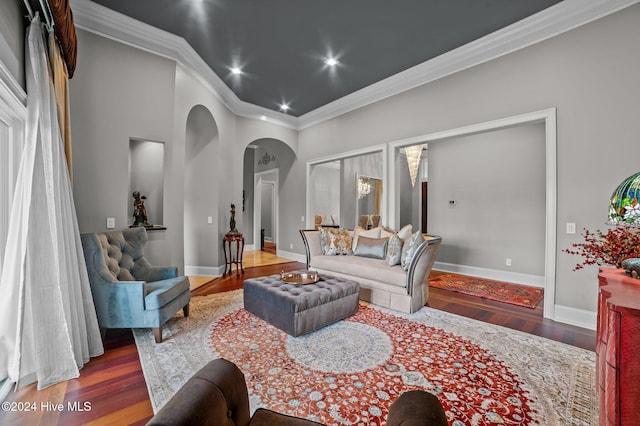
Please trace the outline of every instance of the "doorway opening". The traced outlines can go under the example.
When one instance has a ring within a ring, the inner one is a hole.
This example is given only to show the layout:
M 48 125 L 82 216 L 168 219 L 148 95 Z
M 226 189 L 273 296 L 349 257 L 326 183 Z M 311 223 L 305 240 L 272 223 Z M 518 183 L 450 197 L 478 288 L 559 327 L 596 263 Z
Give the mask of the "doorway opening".
M 487 134 L 493 132 L 526 127 L 534 127 L 537 140 L 542 141 L 541 166 L 538 181 L 542 181 L 540 188 L 541 198 L 545 201 L 536 204 L 542 205 L 541 213 L 534 218 L 539 222 L 540 250 L 528 261 L 540 269 L 542 273 L 534 272 L 512 273 L 495 268 L 477 267 L 468 267 L 462 262 L 440 262 L 438 269 L 453 272 L 462 272 L 462 266 L 465 274 L 491 279 L 535 286 L 544 288 L 544 318 L 555 319 L 555 305 L 556 231 L 556 199 L 557 187 L 556 164 L 556 108 L 549 109 L 538 111 L 414 137 L 389 143 L 389 163 L 391 167 L 388 178 L 392 189 L 390 205 L 395 206 L 389 210 L 390 225 L 398 227 L 401 217 L 399 197 L 401 192 L 400 187 L 399 170 L 396 163 L 400 150 L 404 147 L 419 144 L 430 144 L 436 142 L 451 141 L 463 137 Z M 429 203 L 432 208 L 435 202 L 445 200 L 438 205 L 447 205 L 446 209 L 431 209 L 429 219 L 432 229 L 437 221 L 436 213 L 451 219 L 454 212 L 465 213 L 464 209 L 458 208 L 455 196 L 447 186 L 442 186 L 446 191 L 438 198 L 436 193 L 437 187 L 433 185 L 435 178 L 429 186 Z M 470 234 L 464 234 L 464 248 L 468 251 Z M 449 234 L 448 242 L 453 241 L 453 232 Z M 483 217 L 493 218 L 497 216 L 488 214 Z M 519 215 L 509 215 L 518 221 Z M 466 254 L 460 250 L 456 254 Z M 485 276 L 489 271 L 492 276 Z M 468 205 L 474 205 L 474 200 Z M 502 204 L 494 203 L 496 207 Z M 455 247 L 453 243 L 448 248 Z
M 279 193 L 278 189 L 279 175 L 278 169 L 268 170 L 269 171 L 259 172 L 254 174 L 254 218 L 253 222 L 254 238 L 254 242 L 256 242 L 256 249 L 267 251 L 275 254 L 277 250 L 279 209 Z
M 421 184 L 421 232 L 426 234 L 428 231 L 428 217 L 427 213 L 428 209 L 428 182 L 424 181 Z

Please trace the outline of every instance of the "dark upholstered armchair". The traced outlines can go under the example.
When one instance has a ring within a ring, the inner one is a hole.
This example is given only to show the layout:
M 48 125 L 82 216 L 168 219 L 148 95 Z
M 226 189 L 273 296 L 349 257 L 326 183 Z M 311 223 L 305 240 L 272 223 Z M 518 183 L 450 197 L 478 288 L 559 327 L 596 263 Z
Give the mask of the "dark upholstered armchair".
M 144 256 L 144 246 L 148 239 L 145 228 L 140 227 L 128 229 L 101 233 L 82 234 L 82 242 L 89 279 L 99 324 L 102 329 L 115 328 L 153 328 L 156 343 L 162 342 L 162 325 L 182 307 L 185 317 L 189 314 L 190 291 L 188 277 L 177 276 L 177 267 L 152 267 Z
M 250 414 L 249 398 L 244 373 L 233 363 L 224 359 L 212 360 L 200 370 L 184 385 L 177 392 L 150 421 L 146 426 L 185 426 L 189 425 L 214 426 L 305 426 L 320 424 L 309 420 L 286 415 L 262 408 L 257 409 L 252 417 Z M 437 397 L 424 391 L 417 390 L 403 393 L 390 407 L 386 426 L 448 426 L 444 410 Z

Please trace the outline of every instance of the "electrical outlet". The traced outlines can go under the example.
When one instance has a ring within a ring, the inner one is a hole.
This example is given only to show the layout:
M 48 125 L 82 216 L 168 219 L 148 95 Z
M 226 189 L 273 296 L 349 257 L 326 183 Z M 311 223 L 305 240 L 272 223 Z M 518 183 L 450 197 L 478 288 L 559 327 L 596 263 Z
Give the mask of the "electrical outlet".
M 207 218 L 207 222 L 208 224 L 212 224 L 213 223 L 212 218 L 212 216 L 208 216 Z
M 109 217 L 107 218 L 106 219 L 106 228 L 109 229 L 114 229 L 115 227 L 115 218 Z
M 508 258 L 506 260 L 506 266 L 510 267 L 511 265 L 512 267 L 512 259 Z
M 576 224 L 574 223 L 566 223 L 566 233 L 569 234 L 576 234 Z
M 304 222 L 305 220 L 304 216 L 301 216 L 301 222 Z
M 290 249 L 291 249 L 295 248 L 293 247 L 293 243 L 290 244 Z

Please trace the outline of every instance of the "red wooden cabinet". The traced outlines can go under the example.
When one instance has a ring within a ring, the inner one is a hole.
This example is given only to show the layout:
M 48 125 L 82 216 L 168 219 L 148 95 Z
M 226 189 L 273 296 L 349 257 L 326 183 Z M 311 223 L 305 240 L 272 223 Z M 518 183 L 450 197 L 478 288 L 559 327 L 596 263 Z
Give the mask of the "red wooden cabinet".
M 599 285 L 596 354 L 596 368 L 600 415 L 599 422 L 600 426 L 619 425 L 623 426 L 640 424 L 640 280 L 629 277 L 621 270 L 610 270 L 602 269 L 598 276 Z

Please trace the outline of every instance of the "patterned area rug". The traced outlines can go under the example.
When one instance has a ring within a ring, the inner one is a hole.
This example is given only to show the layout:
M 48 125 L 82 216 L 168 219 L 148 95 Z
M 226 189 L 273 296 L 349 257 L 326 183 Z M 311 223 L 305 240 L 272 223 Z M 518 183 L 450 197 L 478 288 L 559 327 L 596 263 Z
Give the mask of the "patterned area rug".
M 468 276 L 455 274 L 445 274 L 429 280 L 430 286 L 497 301 L 530 308 L 536 308 L 544 298 L 544 290 L 540 288 Z
M 424 307 L 415 314 L 402 314 L 369 305 L 361 305 L 359 313 L 345 320 L 298 338 L 291 337 L 242 309 L 242 291 L 192 298 L 190 317 L 175 316 L 164 328 L 164 343 L 156 345 L 150 330 L 133 330 L 153 406 L 156 412 L 183 385 L 191 375 L 211 359 L 223 357 L 237 364 L 245 373 L 249 390 L 252 411 L 261 407 L 330 424 L 384 424 L 389 404 L 406 390 L 424 389 L 436 394 L 443 404 L 450 423 L 455 426 L 500 423 L 519 425 L 596 425 L 597 421 L 594 353 L 546 339 L 487 324 Z

